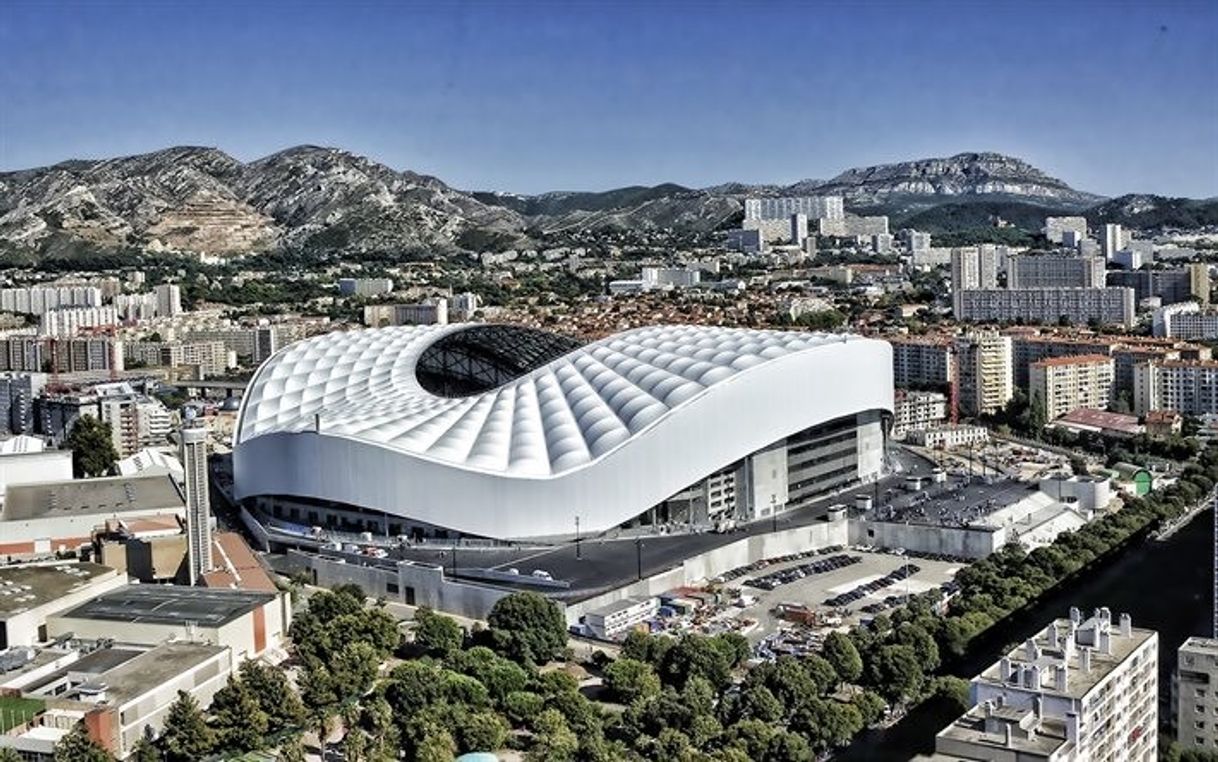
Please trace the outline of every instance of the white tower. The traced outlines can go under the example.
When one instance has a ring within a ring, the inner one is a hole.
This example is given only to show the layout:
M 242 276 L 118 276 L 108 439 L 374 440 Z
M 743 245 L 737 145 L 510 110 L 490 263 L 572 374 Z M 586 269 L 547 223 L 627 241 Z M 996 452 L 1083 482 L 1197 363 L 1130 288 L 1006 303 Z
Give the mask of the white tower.
M 184 415 L 183 427 L 180 432 L 181 446 L 180 454 L 184 472 L 188 542 L 188 567 L 190 584 L 196 584 L 201 576 L 212 569 L 211 519 L 208 486 L 207 447 L 207 429 L 202 422 L 195 419 L 193 411 L 188 410 Z

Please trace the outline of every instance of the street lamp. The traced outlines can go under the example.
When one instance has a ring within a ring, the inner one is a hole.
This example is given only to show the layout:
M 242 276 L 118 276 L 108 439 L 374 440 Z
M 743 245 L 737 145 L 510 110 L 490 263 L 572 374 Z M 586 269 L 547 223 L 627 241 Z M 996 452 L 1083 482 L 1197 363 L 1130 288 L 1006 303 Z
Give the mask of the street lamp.
M 582 559 L 580 540 L 580 519 L 578 515 L 575 518 L 575 554 L 577 561 Z
M 637 575 L 638 580 L 641 581 L 643 577 L 642 570 L 641 550 L 644 544 L 642 537 L 636 537 L 635 543 L 636 547 L 636 553 Z

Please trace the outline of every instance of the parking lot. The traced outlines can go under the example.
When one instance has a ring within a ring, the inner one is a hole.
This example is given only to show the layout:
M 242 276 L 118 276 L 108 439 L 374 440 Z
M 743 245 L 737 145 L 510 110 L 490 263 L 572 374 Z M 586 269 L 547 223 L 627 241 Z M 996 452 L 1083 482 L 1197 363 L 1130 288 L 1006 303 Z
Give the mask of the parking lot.
M 799 576 L 783 573 L 807 565 L 810 559 L 799 559 L 770 566 L 728 581 L 727 585 L 738 586 L 755 601 L 733 612 L 735 616 L 757 620 L 758 626 L 749 633 L 750 640 L 759 641 L 787 624 L 773 613 L 781 604 L 792 604 L 812 610 L 819 620 L 831 626 L 854 625 L 862 619 L 898 604 L 906 597 L 922 593 L 950 582 L 957 571 L 964 566 L 964 561 L 918 558 L 849 548 L 837 550 L 818 559 L 829 559 L 844 556 L 859 559 L 848 563 L 836 562 L 836 567 Z M 757 579 L 787 580 L 770 590 L 749 583 Z M 902 579 L 893 574 L 906 565 L 915 565 L 918 569 Z M 848 596 L 853 599 L 837 606 L 827 605 L 828 600 Z

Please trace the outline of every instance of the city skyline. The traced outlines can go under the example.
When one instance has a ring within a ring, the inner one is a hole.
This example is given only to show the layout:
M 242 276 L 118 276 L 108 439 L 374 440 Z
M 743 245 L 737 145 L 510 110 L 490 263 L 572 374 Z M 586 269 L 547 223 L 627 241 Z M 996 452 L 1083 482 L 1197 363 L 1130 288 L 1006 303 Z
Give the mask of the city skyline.
M 728 181 L 783 183 L 834 176 L 843 169 L 971 151 L 995 151 L 1019 157 L 1081 190 L 1107 195 L 1140 192 L 1206 197 L 1217 194 L 1214 127 L 1218 120 L 1218 54 L 1207 43 L 1218 26 L 1218 11 L 1208 4 L 1184 2 L 1145 7 L 1101 3 L 968 7 L 953 4 L 836 6 L 778 3 L 763 7 L 595 5 L 566 8 L 538 3 L 388 7 L 311 6 L 286 14 L 271 5 L 149 8 L 134 5 L 20 4 L 0 24 L 0 38 L 13 62 L 0 76 L 0 169 L 17 170 L 75 158 L 110 158 L 184 144 L 214 145 L 246 161 L 301 143 L 336 146 L 405 169 L 436 175 L 455 187 L 529 193 L 673 182 L 698 188 Z

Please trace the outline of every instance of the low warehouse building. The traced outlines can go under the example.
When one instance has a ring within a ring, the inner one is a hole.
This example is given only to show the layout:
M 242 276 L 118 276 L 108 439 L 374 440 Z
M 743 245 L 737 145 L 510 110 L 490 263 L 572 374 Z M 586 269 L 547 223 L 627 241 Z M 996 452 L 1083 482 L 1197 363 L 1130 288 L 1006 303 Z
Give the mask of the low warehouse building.
M 239 665 L 243 660 L 256 658 L 273 649 L 278 649 L 290 625 L 291 612 L 287 596 L 280 593 L 170 586 L 135 585 L 100 596 L 48 620 L 48 631 L 53 637 L 70 633 L 81 639 L 111 639 L 123 643 L 154 645 L 174 640 L 206 643 L 230 648 L 233 654 L 232 665 Z
M 0 651 L 10 647 L 30 646 L 47 640 L 47 618 L 108 592 L 127 585 L 127 577 L 108 567 L 91 563 L 60 562 L 52 564 L 34 564 L 0 567 Z

